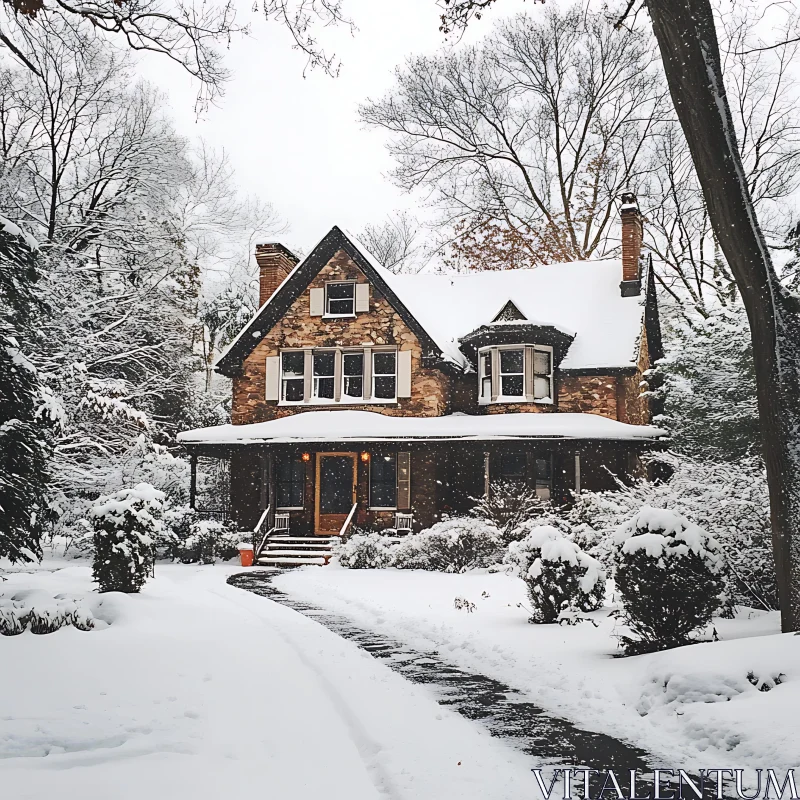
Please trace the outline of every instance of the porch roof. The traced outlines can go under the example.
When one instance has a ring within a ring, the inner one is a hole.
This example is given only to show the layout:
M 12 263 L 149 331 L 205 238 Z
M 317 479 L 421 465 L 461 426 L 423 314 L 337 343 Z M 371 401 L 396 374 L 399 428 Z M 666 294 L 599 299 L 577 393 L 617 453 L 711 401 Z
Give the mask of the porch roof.
M 271 421 L 241 425 L 229 424 L 181 432 L 177 440 L 186 446 L 220 444 L 360 442 L 419 440 L 417 441 L 553 439 L 635 441 L 654 441 L 666 435 L 666 431 L 650 425 L 632 425 L 592 414 L 574 413 L 510 413 L 481 416 L 458 414 L 436 417 L 396 417 L 368 411 L 352 410 L 322 410 L 304 412 Z

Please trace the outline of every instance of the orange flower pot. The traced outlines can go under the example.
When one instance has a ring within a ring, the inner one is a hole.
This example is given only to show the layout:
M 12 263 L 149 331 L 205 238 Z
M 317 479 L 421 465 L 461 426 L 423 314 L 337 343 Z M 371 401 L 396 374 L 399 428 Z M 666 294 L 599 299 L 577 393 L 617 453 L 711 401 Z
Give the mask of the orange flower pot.
M 252 545 L 239 545 L 239 551 L 241 566 L 246 567 L 253 566 L 254 560 L 254 550 Z

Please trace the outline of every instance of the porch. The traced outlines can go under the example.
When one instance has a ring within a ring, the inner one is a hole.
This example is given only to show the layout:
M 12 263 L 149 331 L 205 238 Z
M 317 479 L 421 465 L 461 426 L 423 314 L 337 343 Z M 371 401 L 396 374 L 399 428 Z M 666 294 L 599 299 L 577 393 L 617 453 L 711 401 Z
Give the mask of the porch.
M 655 444 L 663 432 L 651 426 L 634 426 L 590 414 L 510 414 L 494 416 L 455 415 L 437 418 L 401 418 L 361 411 L 310 411 L 263 423 L 221 426 L 184 433 L 180 438 L 192 458 L 192 504 L 196 498 L 197 459 L 205 457 L 230 459 L 230 511 L 242 530 L 269 529 L 275 525 L 275 515 L 289 527 L 281 532 L 293 538 L 340 536 L 350 525 L 379 530 L 393 530 L 398 512 L 410 516 L 413 531 L 429 527 L 445 515 L 466 513 L 496 480 L 523 483 L 543 498 L 562 504 L 583 489 L 597 490 L 614 489 L 616 476 L 627 477 L 644 474 L 640 454 Z

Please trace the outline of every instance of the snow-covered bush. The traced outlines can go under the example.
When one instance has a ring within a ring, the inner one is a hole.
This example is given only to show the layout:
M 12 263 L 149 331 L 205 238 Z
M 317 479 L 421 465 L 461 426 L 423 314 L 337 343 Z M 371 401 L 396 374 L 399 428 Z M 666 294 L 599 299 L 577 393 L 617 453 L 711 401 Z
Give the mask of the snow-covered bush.
M 235 526 L 228 522 L 217 520 L 194 520 L 190 526 L 189 535 L 177 546 L 177 557 L 183 563 L 191 563 L 214 564 L 218 560 L 228 560 L 238 555 L 238 543 L 241 538 Z
M 21 604 L 10 601 L 0 601 L 0 635 L 7 636 L 11 636 L 18 635 L 24 632 L 27 626 L 29 617 L 29 612 Z
M 155 548 L 157 557 L 168 558 L 174 561 L 180 559 L 184 542 L 188 539 L 192 531 L 192 526 L 198 519 L 198 513 L 187 504 L 174 504 L 167 501 L 164 506 L 162 517 L 163 524 L 161 532 L 155 537 Z
M 669 479 L 661 482 L 638 481 L 631 485 L 619 484 L 617 491 L 600 493 L 582 492 L 572 509 L 564 513 L 563 522 L 576 542 L 610 567 L 613 560 L 611 541 L 615 531 L 644 505 L 672 509 L 714 535 L 728 563 L 728 594 L 733 603 L 769 609 L 778 609 L 778 601 L 771 542 L 768 492 L 764 467 L 760 459 L 742 459 L 735 463 L 703 461 L 672 453 L 660 453 L 657 459 L 673 472 Z
M 494 526 L 480 519 L 463 517 L 457 517 L 442 521 L 419 533 L 407 537 L 394 547 L 394 566 L 403 569 L 417 569 L 461 573 L 474 568 L 488 566 L 497 556 L 503 543 L 501 532 Z
M 522 537 L 518 535 L 520 525 L 525 521 L 542 516 L 550 511 L 550 503 L 539 498 L 533 490 L 517 482 L 497 482 L 490 485 L 488 497 L 481 497 L 470 511 L 470 515 L 483 520 L 501 531 L 504 542 L 515 541 Z
M 93 576 L 102 591 L 138 592 L 145 582 L 153 562 L 155 538 L 162 532 L 163 524 L 161 518 L 165 494 L 144 482 L 131 489 L 124 489 L 113 495 L 101 497 L 88 513 L 94 528 L 94 545 Z
M 375 532 L 369 533 L 357 533 L 351 536 L 344 542 L 334 547 L 334 555 L 341 566 L 351 569 L 378 569 L 393 566 L 392 544 L 385 537 Z
M 585 552 L 574 542 L 565 537 L 558 529 L 549 525 L 533 526 L 525 538 L 510 544 L 504 562 L 511 564 L 526 584 L 532 608 L 531 623 L 556 623 L 563 611 L 590 611 L 602 605 L 605 587 L 605 572 L 600 562 Z
M 30 626 L 30 631 L 34 634 L 46 634 L 54 632 L 61 628 L 72 624 L 74 609 L 69 607 L 65 604 L 53 602 L 52 604 L 38 604 L 29 611 L 28 619 Z
M 693 634 L 706 626 L 724 603 L 725 562 L 717 541 L 698 526 L 674 511 L 645 506 L 617 530 L 613 537 L 616 585 L 623 602 L 622 618 L 636 638 L 625 636 L 620 639 L 628 655 L 667 649 L 689 643 Z

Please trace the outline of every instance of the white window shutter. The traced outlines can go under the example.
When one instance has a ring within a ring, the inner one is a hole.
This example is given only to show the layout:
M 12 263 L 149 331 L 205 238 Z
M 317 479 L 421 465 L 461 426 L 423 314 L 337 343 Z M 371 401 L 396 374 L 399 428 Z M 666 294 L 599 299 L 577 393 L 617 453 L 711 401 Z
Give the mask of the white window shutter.
M 280 399 L 280 356 L 270 356 L 266 358 L 266 388 L 265 399 L 268 401 L 272 400 L 276 401 Z
M 409 350 L 398 351 L 397 371 L 398 369 L 397 382 L 397 394 L 398 398 L 411 398 L 411 380 L 412 352 Z
M 524 385 L 525 399 L 529 402 L 534 400 L 534 378 L 535 350 L 533 346 L 525 346 L 524 373 Z
M 324 288 L 310 288 L 310 316 L 322 316 L 324 312 L 324 308 L 325 292 Z
M 410 452 L 397 452 L 397 509 L 404 510 L 411 508 L 410 481 L 410 475 L 411 465 Z
M 355 309 L 356 313 L 364 313 L 369 312 L 370 292 L 370 285 L 367 283 L 357 283 L 355 286 Z

